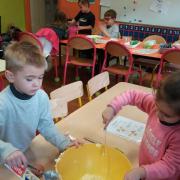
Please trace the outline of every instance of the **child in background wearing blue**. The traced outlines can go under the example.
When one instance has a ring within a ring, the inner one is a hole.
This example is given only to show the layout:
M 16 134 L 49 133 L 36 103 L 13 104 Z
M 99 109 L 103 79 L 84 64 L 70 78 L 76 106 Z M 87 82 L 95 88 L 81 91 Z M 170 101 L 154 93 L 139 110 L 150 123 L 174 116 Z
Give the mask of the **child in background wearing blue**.
M 104 15 L 104 23 L 101 23 L 99 26 L 99 28 L 101 32 L 100 34 L 103 36 L 105 36 L 111 38 L 119 38 L 120 36 L 119 27 L 115 22 L 117 14 L 116 11 L 113 10 L 113 9 L 109 9 L 111 10 L 106 11 Z
M 72 21 L 70 21 L 70 24 L 77 24 L 78 26 L 78 33 L 81 34 L 90 34 L 88 35 L 92 34 L 92 29 L 94 28 L 95 22 L 95 17 L 93 13 L 91 12 L 89 8 L 90 8 L 90 4 L 88 0 L 78 0 L 78 4 L 80 9 L 80 11 Z
M 60 133 L 58 129 L 55 126 L 50 112 L 49 99 L 47 94 L 41 89 L 44 73 L 47 65 L 46 61 L 38 47 L 28 42 L 14 42 L 8 46 L 5 52 L 5 58 L 7 62 L 6 70 L 5 75 L 10 84 L 0 93 L 0 160 L 1 164 L 6 163 L 11 167 L 18 167 L 22 165 L 27 166 L 28 162 L 23 152 L 27 150 L 30 145 L 32 140 L 36 135 L 37 129 L 43 137 L 48 141 L 57 147 L 61 152 L 70 146 L 74 145 L 78 145 L 78 141 L 72 141 L 67 137 Z

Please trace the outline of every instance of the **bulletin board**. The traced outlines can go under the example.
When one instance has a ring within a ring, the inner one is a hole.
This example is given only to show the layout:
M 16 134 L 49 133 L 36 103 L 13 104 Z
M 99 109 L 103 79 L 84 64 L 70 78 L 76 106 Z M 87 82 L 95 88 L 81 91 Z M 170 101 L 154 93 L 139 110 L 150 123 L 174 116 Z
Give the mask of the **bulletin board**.
M 114 9 L 117 13 L 117 21 L 130 23 L 145 24 L 156 25 L 161 26 L 176 27 L 180 28 L 180 12 L 179 14 L 180 8 L 180 0 L 101 0 L 100 3 L 100 18 L 103 19 L 104 13 L 109 9 Z

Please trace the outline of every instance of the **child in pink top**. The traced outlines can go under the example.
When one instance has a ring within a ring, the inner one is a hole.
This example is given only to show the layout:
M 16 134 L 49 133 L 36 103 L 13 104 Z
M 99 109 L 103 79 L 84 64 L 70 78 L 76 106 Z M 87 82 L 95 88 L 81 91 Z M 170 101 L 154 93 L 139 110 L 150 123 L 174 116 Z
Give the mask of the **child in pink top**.
M 132 105 L 136 106 L 140 109 L 145 112 L 149 115 L 147 123 L 142 142 L 141 143 L 139 155 L 139 167 L 133 169 L 125 175 L 125 180 L 138 180 L 142 179 L 151 180 L 180 180 L 180 72 L 176 72 L 167 77 L 167 79 L 161 83 L 160 87 L 158 88 L 155 96 L 147 93 L 133 90 L 128 91 L 114 98 L 112 102 L 108 106 L 103 113 L 103 121 L 106 127 L 108 124 L 122 107 L 126 105 Z

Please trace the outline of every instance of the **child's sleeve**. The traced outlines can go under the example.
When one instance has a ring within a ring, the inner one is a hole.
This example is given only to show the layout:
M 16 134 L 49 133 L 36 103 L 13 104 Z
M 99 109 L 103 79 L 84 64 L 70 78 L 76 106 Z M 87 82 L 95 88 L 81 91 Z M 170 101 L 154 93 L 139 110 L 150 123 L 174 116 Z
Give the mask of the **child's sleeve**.
M 14 147 L 11 143 L 3 142 L 5 141 L 0 140 L 0 164 L 3 164 L 7 157 L 14 152 L 18 150 L 18 149 Z
M 4 105 L 1 106 L 1 102 L 0 104 L 0 163 L 3 163 L 8 156 L 12 153 L 18 150 L 18 149 L 14 147 L 11 143 L 6 143 L 8 142 L 3 141 L 3 135 L 4 137 L 3 133 L 5 128 L 7 128 L 7 126 L 5 124 L 6 115 L 5 108 L 2 108 L 5 106 L 5 102 Z
M 50 110 L 49 99 L 47 95 L 46 94 L 44 98 L 43 96 L 43 103 L 41 103 L 41 105 L 40 110 L 41 108 L 40 114 L 40 118 L 38 126 L 38 130 L 43 137 L 49 142 L 54 145 L 60 150 L 65 150 L 70 143 L 70 139 L 62 134 L 55 125 L 52 118 Z
M 118 112 L 118 111 L 122 109 L 123 106 L 130 105 L 136 106 L 143 111 L 147 113 L 150 113 L 154 105 L 154 98 L 152 94 L 134 90 L 129 90 L 120 95 L 115 97 L 108 106 L 110 106 L 114 109 L 117 114 Z
M 180 138 L 180 133 L 178 132 L 171 137 L 170 137 L 169 141 L 171 141 L 167 148 L 167 149 L 162 159 L 152 164 L 142 166 L 145 168 L 146 174 L 146 180 L 159 179 L 179 179 L 180 177 L 180 149 L 180 141 L 179 136 Z M 180 129 L 177 130 L 180 131 Z
M 89 25 L 91 25 L 94 29 L 95 23 L 95 17 L 93 13 L 92 16 L 89 21 Z
M 119 28 L 116 24 L 114 27 L 113 25 L 113 29 L 110 35 L 112 39 L 113 38 L 119 38 L 120 36 Z
M 79 21 L 81 14 L 81 12 L 79 12 L 75 17 L 74 19 L 77 23 Z

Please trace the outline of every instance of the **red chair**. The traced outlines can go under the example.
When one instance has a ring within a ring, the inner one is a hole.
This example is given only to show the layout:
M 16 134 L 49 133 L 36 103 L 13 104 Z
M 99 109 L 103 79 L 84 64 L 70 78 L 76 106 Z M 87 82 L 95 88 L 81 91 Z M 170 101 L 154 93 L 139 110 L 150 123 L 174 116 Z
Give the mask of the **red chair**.
M 6 64 L 5 60 L 0 59 L 0 91 L 4 89 L 5 85 L 4 87 L 4 74 L 6 67 L 5 69 L 5 64 Z
M 30 42 L 35 45 L 39 47 L 41 50 L 42 51 L 43 51 L 43 47 L 41 43 L 37 37 L 33 34 L 29 32 L 20 32 L 19 37 L 19 41 L 26 41 Z
M 45 44 L 42 44 L 40 37 L 36 35 L 29 32 L 21 32 L 19 37 L 19 41 L 27 41 L 32 43 L 38 46 L 44 53 L 44 55 L 49 53 L 46 52 L 45 54 L 46 49 L 44 45 Z M 57 57 L 59 55 L 59 51 L 58 50 L 60 49 L 54 48 L 53 43 L 52 43 L 47 39 L 48 42 L 52 44 L 52 48 L 50 49 L 49 50 L 52 62 L 54 67 L 55 75 L 55 81 L 57 82 L 59 81 L 58 68 L 59 65 Z M 50 32 L 54 33 L 56 32 L 52 32 L 53 30 Z M 44 37 L 43 35 L 42 37 Z
M 76 77 L 78 77 L 78 67 L 88 67 L 92 68 L 92 72 L 91 74 L 92 78 L 94 76 L 96 61 L 96 48 L 92 40 L 91 40 L 84 35 L 76 35 L 68 39 L 66 50 L 66 59 L 64 69 L 64 84 L 66 84 L 67 68 L 68 65 L 74 65 L 76 68 Z M 88 58 L 81 58 L 78 56 L 73 55 L 73 56 L 70 55 L 70 51 L 71 49 L 80 50 L 85 50 L 92 49 L 93 51 L 93 57 L 92 59 Z
M 155 86 L 158 87 L 161 80 L 170 73 L 175 71 L 180 70 L 180 49 L 173 49 L 166 51 L 162 56 L 160 62 L 158 72 L 156 76 L 155 74 L 153 79 L 157 79 L 155 81 Z M 154 77 L 157 76 L 156 78 Z
M 47 41 L 51 43 L 52 47 L 52 49 L 50 53 L 52 62 L 54 67 L 55 75 L 55 81 L 58 82 L 59 80 L 58 72 L 59 62 L 59 58 L 58 60 L 59 54 L 59 38 L 55 31 L 53 29 L 49 28 L 41 28 L 37 33 L 36 31 L 36 35 L 39 39 L 40 37 L 40 42 L 41 40 L 41 38 L 45 38 Z M 43 41 L 42 42 L 43 44 Z
M 5 74 L 1 74 L 0 72 L 0 91 L 4 89 L 4 82 L 3 75 Z
M 118 42 L 114 41 L 110 41 L 106 44 L 105 49 L 105 55 L 103 64 L 102 68 L 102 72 L 104 71 L 108 71 L 110 73 L 116 74 L 117 82 L 118 80 L 119 75 L 121 75 L 125 77 L 125 81 L 128 82 L 129 76 L 134 73 L 136 72 L 136 73 L 138 72 L 140 76 L 140 82 L 142 79 L 141 72 L 139 71 L 135 71 L 133 68 L 133 59 L 132 55 L 128 49 L 123 45 Z M 108 65 L 107 61 L 108 57 L 108 55 L 115 57 L 126 57 L 128 61 L 129 61 L 128 66 L 120 65 L 121 64 Z

